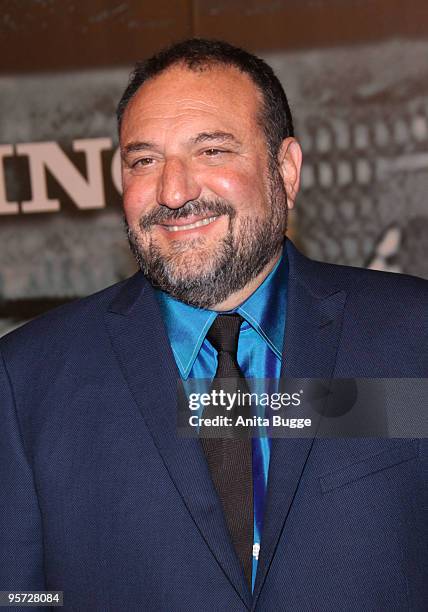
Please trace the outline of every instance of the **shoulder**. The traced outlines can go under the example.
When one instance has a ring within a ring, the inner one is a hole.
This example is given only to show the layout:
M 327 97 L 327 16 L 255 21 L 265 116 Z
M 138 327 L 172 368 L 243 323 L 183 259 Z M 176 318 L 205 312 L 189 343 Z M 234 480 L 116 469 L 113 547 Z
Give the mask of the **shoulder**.
M 405 274 L 378 271 L 355 267 L 332 264 L 309 259 L 300 253 L 293 245 L 289 244 L 288 251 L 292 262 L 291 271 L 299 282 L 303 282 L 311 292 L 318 294 L 327 293 L 340 290 L 345 291 L 348 297 L 355 298 L 359 296 L 372 303 L 381 302 L 384 307 L 389 303 L 399 304 L 404 302 L 414 309 L 426 308 L 428 304 L 428 280 Z
M 344 291 L 346 295 L 346 318 L 357 326 L 366 326 L 372 334 L 399 338 L 403 341 L 419 338 L 419 342 L 428 338 L 428 281 L 417 277 L 403 274 L 370 270 L 330 264 L 316 263 L 319 276 L 328 279 L 328 284 Z
M 41 357 L 47 352 L 51 355 L 54 348 L 58 350 L 72 344 L 76 339 L 81 343 L 97 335 L 99 329 L 103 327 L 103 319 L 110 306 L 128 286 L 136 285 L 136 281 L 142 286 L 143 282 L 141 273 L 137 273 L 132 277 L 86 297 L 68 303 L 49 311 L 14 330 L 0 339 L 0 351 L 6 357 L 10 355 L 35 355 Z
M 341 286 L 351 295 L 363 294 L 367 296 L 372 296 L 373 299 L 377 299 L 390 301 L 405 300 L 415 306 L 424 304 L 428 305 L 428 281 L 414 276 L 392 272 L 387 272 L 330 264 L 324 264 L 316 262 L 319 267 L 319 273 L 329 277 L 333 283 Z
M 290 256 L 290 289 L 295 291 L 298 286 L 304 287 L 306 295 L 311 294 L 314 298 L 312 303 L 320 306 L 332 296 L 339 294 L 344 305 L 341 327 L 341 333 L 343 352 L 342 359 L 343 363 L 350 363 L 354 372 L 356 360 L 360 364 L 358 371 L 386 373 L 401 376 L 427 373 L 428 364 L 428 281 L 408 275 L 376 271 L 313 261 L 304 256 L 291 246 L 289 250 Z M 360 365 L 366 363 L 366 370 Z

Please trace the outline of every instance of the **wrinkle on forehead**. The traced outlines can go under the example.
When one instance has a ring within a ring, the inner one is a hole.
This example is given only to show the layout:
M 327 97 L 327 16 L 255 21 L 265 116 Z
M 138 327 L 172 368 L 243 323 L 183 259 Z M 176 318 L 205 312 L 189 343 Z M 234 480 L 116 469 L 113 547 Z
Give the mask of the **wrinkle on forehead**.
M 193 119 L 197 113 L 217 116 L 217 107 L 213 105 L 208 108 L 200 108 L 196 102 L 186 108 L 183 108 L 183 104 L 178 103 L 179 109 L 172 109 L 167 106 L 163 112 L 160 108 L 158 112 L 152 105 L 147 113 L 147 109 L 142 109 L 136 114 L 143 120 L 162 120 L 189 119 Z M 174 107 L 178 105 L 174 103 Z M 164 111 L 169 110 L 169 113 Z
M 175 104 L 184 105 L 188 104 L 191 106 L 196 103 L 196 104 L 210 108 L 216 108 L 215 104 L 203 101 L 204 100 L 195 100 L 195 98 L 177 98 L 170 101 L 161 102 L 163 101 L 155 102 L 155 105 L 162 107 L 166 106 L 170 106 L 171 104 Z

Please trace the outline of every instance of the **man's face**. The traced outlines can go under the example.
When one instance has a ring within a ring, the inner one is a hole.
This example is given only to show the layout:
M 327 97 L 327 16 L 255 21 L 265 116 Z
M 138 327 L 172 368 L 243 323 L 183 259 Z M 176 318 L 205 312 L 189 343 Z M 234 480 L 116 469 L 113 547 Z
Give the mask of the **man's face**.
M 121 140 L 124 208 L 130 244 L 140 266 L 151 282 L 180 300 L 199 307 L 209 308 L 219 304 L 251 282 L 279 254 L 286 225 L 287 199 L 281 174 L 270 158 L 264 133 L 257 120 L 261 102 L 259 92 L 248 76 L 230 67 L 211 67 L 197 72 L 181 66 L 175 66 L 144 84 L 129 103 L 122 121 Z

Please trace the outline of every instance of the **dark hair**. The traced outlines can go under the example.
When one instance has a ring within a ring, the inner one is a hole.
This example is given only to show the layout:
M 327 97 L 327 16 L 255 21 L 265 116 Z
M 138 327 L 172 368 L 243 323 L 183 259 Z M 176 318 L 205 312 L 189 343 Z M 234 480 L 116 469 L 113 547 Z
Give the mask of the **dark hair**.
M 294 135 L 292 118 L 286 95 L 280 82 L 269 65 L 261 59 L 224 41 L 201 39 L 194 38 L 177 43 L 163 50 L 142 62 L 138 62 L 130 76 L 130 80 L 117 107 L 117 116 L 119 131 L 124 112 L 128 103 L 144 82 L 158 75 L 174 65 L 183 64 L 191 70 L 200 70 L 216 64 L 235 67 L 242 72 L 248 74 L 262 95 L 263 103 L 259 119 L 261 126 L 264 131 L 271 155 L 276 157 L 283 139 Z

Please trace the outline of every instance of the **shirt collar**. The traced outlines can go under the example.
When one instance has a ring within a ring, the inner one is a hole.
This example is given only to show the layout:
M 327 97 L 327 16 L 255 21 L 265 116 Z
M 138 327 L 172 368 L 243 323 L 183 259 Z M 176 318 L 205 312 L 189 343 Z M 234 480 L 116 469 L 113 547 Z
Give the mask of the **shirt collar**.
M 285 322 L 286 296 L 288 270 L 286 252 L 284 247 L 281 258 L 261 285 L 238 307 L 231 312 L 238 312 L 245 320 L 243 327 L 250 325 L 270 347 L 277 357 L 281 360 Z M 156 290 L 155 293 L 159 303 L 172 350 L 182 377 L 187 379 L 204 340 L 207 332 L 218 313 L 215 311 L 196 308 L 175 299 L 163 291 Z

